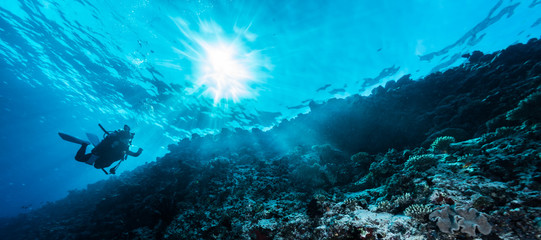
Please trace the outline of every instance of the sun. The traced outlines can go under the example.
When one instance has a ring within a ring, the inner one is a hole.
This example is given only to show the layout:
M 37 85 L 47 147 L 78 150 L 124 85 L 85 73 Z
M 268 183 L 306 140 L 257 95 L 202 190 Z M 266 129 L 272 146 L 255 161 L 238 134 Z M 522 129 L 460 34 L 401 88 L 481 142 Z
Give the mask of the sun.
M 247 46 L 256 40 L 257 36 L 248 31 L 249 26 L 244 28 L 234 26 L 234 34 L 227 34 L 219 25 L 212 21 L 200 21 L 198 31 L 192 31 L 187 23 L 181 19 L 177 18 L 172 18 L 186 39 L 181 41 L 182 45 L 182 49 L 174 48 L 176 52 L 191 60 L 193 68 L 193 73 L 194 85 L 189 94 L 200 93 L 205 96 L 212 98 L 215 106 L 223 102 L 232 102 L 237 103 L 244 99 L 252 98 L 256 98 L 258 94 L 257 85 L 262 84 L 264 79 L 268 77 L 268 72 L 272 67 L 268 59 L 261 54 L 262 50 L 251 49 Z
M 204 53 L 203 57 L 199 63 L 198 72 L 197 84 L 206 87 L 206 93 L 212 96 L 215 104 L 219 102 L 223 99 L 230 100 L 234 102 L 238 102 L 243 98 L 250 97 L 249 84 L 255 80 L 253 69 L 250 68 L 250 59 L 240 51 L 239 46 L 233 43 L 219 43 L 211 44 L 204 42 L 202 46 Z

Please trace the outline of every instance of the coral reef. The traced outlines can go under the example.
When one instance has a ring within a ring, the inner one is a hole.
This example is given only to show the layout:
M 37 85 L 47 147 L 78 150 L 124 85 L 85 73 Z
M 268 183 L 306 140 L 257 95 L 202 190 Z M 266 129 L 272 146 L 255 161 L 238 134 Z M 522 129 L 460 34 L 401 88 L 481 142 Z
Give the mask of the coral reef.
M 405 77 L 377 89 L 368 97 L 355 96 L 331 100 L 324 104 L 311 104 L 312 112 L 282 123 L 271 130 L 225 130 L 213 136 L 194 136 L 169 146 L 170 153 L 131 172 L 89 185 L 85 190 L 72 191 L 66 198 L 15 218 L 0 220 L 0 234 L 5 239 L 431 239 L 541 239 L 541 126 L 529 109 L 540 109 L 536 88 L 541 84 L 539 61 L 541 57 L 541 41 L 533 40 L 526 44 L 519 44 L 494 54 L 475 53 L 475 59 L 462 66 L 415 81 Z

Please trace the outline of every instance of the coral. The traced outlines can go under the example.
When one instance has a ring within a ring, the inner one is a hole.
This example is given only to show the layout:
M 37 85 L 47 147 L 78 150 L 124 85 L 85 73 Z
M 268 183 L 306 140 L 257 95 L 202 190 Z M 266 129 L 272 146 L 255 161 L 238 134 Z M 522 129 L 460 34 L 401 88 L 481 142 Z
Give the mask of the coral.
M 435 204 L 441 205 L 444 204 L 454 205 L 454 200 L 450 197 L 449 197 L 447 193 L 438 191 L 434 191 L 429 198 L 432 203 Z
M 504 126 L 504 127 L 497 128 L 494 132 L 490 132 L 483 135 L 482 138 L 483 142 L 489 142 L 494 141 L 498 139 L 504 138 L 509 136 L 516 132 L 516 130 L 512 127 L 508 127 Z
M 442 137 L 435 138 L 437 139 L 431 144 L 431 149 L 435 152 L 446 152 L 451 149 L 450 148 L 451 143 L 453 143 L 455 142 L 455 138 L 450 136 L 442 136 Z
M 314 194 L 312 198 L 318 201 L 325 201 L 327 199 L 325 195 L 324 194 L 316 193 L 318 194 Z
M 429 214 L 429 219 L 432 221 L 437 221 L 436 225 L 437 225 L 440 230 L 441 231 L 445 233 L 450 233 L 451 234 L 460 229 L 460 228 L 457 221 L 456 213 L 453 209 L 448 206 L 446 206 L 441 209 L 437 210 Z
M 458 156 L 456 161 L 462 163 L 467 163 L 469 162 L 469 158 L 470 160 L 473 156 L 473 154 L 465 154 L 467 155 Z
M 395 174 L 387 179 L 386 184 L 384 188 L 386 193 L 391 196 L 395 196 L 402 195 L 406 193 L 415 192 L 417 187 L 413 180 L 417 177 L 424 175 L 425 174 L 415 171 L 402 171 L 402 172 Z
M 402 195 L 397 197 L 393 202 L 395 206 L 399 207 L 403 207 L 412 203 L 413 201 L 412 195 L 410 193 L 406 193 Z
M 346 162 L 347 156 L 341 151 L 335 148 L 329 144 L 325 144 L 321 145 L 316 145 L 312 146 L 312 150 L 316 152 L 319 158 L 321 164 L 331 164 L 344 163 Z
M 541 107 L 541 91 L 538 91 L 531 94 L 524 99 L 520 101 L 517 107 L 507 112 L 506 117 L 508 120 L 517 121 L 523 121 L 530 120 L 536 122 L 541 122 L 541 113 L 539 110 Z
M 364 176 L 356 182 L 353 184 L 358 187 L 362 189 L 371 188 L 375 186 L 377 182 L 375 177 L 373 173 L 370 172 Z
M 352 205 L 357 203 L 358 201 L 358 199 L 354 198 L 348 198 L 344 200 L 344 203 L 347 205 Z
M 495 202 L 491 197 L 487 196 L 480 196 L 476 198 L 475 198 L 472 205 L 475 209 L 479 209 L 479 210 L 483 211 L 492 210 L 490 209 L 494 208 L 494 202 Z
M 388 177 L 395 173 L 397 169 L 396 165 L 394 164 L 392 160 L 386 157 L 378 157 L 370 166 L 370 170 L 369 168 L 370 173 L 372 173 L 376 180 L 380 180 L 380 179 Z
M 384 200 L 377 203 L 377 211 L 382 212 L 390 212 L 393 207 L 393 206 L 390 201 Z
M 370 188 L 379 186 L 385 183 L 388 177 L 390 177 L 394 174 L 399 171 L 400 166 L 397 162 L 397 158 L 395 150 L 391 150 L 383 156 L 379 155 L 371 158 L 376 159 L 370 164 L 369 172 L 356 182 L 355 185 L 361 188 Z
M 370 167 L 370 166 L 374 161 L 374 157 L 371 155 L 365 152 L 360 152 L 351 156 L 350 160 L 363 171 L 367 171 Z
M 413 203 L 413 198 L 411 194 L 410 193 L 406 193 L 399 196 L 393 196 L 392 201 L 384 200 L 379 201 L 376 205 L 376 211 L 394 213 L 394 214 L 402 212 L 405 208 Z
M 393 239 L 406 239 L 406 236 L 419 236 L 415 233 L 416 229 L 415 224 L 408 217 L 402 216 L 396 216 L 386 213 L 376 213 L 360 209 L 353 210 L 343 214 L 335 212 L 336 208 L 340 205 L 334 205 L 325 215 L 316 229 L 315 234 L 311 239 L 358 239 L 367 240 L 384 239 L 388 240 Z M 290 237 L 289 239 L 300 239 Z
M 488 222 L 488 220 L 484 213 L 479 213 L 474 207 L 469 209 L 456 209 L 457 214 L 461 216 L 462 218 L 458 220 L 458 225 L 461 226 L 461 232 L 465 233 L 469 236 L 476 236 L 476 230 L 478 230 L 481 234 L 486 235 L 490 234 L 492 227 Z
M 432 208 L 430 205 L 420 204 L 413 204 L 408 207 L 404 210 L 404 214 L 420 221 L 425 221 L 428 219 L 428 215 L 432 212 Z
M 319 164 L 316 163 L 311 165 L 302 165 L 297 168 L 291 172 L 290 177 L 291 181 L 303 189 L 321 188 L 325 186 L 327 182 L 325 175 L 325 169 Z
M 488 222 L 488 220 L 484 213 L 479 213 L 476 209 L 472 208 L 468 209 L 464 209 L 460 208 L 456 210 L 448 205 L 446 205 L 437 209 L 429 215 L 430 220 L 438 222 L 436 224 L 440 230 L 445 233 L 453 234 L 459 231 L 471 237 L 477 236 L 476 230 L 478 230 L 481 234 L 486 235 L 490 234 L 492 227 Z
M 405 170 L 425 171 L 432 167 L 436 165 L 437 161 L 436 162 L 437 158 L 434 154 L 425 154 L 423 155 L 417 155 L 411 156 L 405 164 L 404 166 Z
M 438 137 L 449 136 L 455 138 L 455 141 L 463 141 L 469 139 L 472 135 L 463 129 L 459 128 L 446 128 L 432 134 L 427 138 L 425 140 L 421 145 L 421 146 L 425 146 L 429 147 Z

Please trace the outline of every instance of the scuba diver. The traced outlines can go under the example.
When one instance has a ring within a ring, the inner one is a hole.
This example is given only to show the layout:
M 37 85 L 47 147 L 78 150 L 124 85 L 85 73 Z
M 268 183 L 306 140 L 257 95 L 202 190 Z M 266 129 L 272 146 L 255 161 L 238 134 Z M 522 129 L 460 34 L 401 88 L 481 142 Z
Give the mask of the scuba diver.
M 76 143 L 81 144 L 80 148 L 77 152 L 75 159 L 80 162 L 84 162 L 98 169 L 102 169 L 107 175 L 108 173 L 105 168 L 110 166 L 117 161 L 121 161 L 108 172 L 112 174 L 115 174 L 118 167 L 122 161 L 126 160 L 128 156 L 138 157 L 142 153 L 143 149 L 139 148 L 137 152 L 133 152 L 129 150 L 133 138 L 135 134 L 130 132 L 130 127 L 127 125 L 122 129 L 111 132 L 107 131 L 99 124 L 100 128 L 105 132 L 104 139 L 100 142 L 98 137 L 92 134 L 87 134 L 90 140 L 95 146 L 90 153 L 86 154 L 86 150 L 90 142 L 73 137 L 63 133 L 59 133 L 60 137 L 65 140 Z

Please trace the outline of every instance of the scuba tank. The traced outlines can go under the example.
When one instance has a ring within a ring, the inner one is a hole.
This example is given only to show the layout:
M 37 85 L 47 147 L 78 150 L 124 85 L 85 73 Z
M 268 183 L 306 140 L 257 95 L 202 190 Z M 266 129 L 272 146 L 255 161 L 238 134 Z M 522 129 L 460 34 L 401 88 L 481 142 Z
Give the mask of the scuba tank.
M 125 152 L 129 150 L 134 134 L 128 132 L 124 130 L 117 130 L 113 132 L 106 132 L 104 135 L 104 139 L 92 150 L 92 154 L 102 157 L 111 158 L 115 160 L 120 160 L 124 158 Z
M 105 166 L 109 166 L 116 161 L 121 160 L 117 165 L 110 169 L 110 173 L 115 174 L 116 170 L 119 166 L 121 162 L 127 158 L 127 154 L 126 154 L 130 147 L 135 133 L 129 133 L 129 128 L 126 124 L 123 130 L 116 130 L 112 132 L 106 131 L 100 123 L 99 126 L 104 132 L 104 139 L 92 150 L 92 154 L 97 155 L 100 159 L 97 161 L 105 161 L 110 163 Z M 100 168 L 107 174 L 108 174 L 104 168 Z

